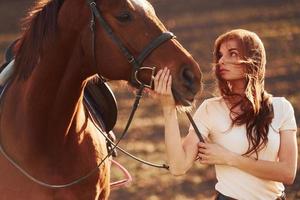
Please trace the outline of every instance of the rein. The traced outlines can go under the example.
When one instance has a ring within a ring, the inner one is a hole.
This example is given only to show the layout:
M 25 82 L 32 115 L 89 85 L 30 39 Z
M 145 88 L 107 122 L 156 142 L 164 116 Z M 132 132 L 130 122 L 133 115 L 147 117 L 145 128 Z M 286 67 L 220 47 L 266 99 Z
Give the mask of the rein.
M 131 154 L 122 148 L 118 146 L 118 144 L 120 141 L 120 140 L 124 138 L 125 134 L 121 136 L 117 143 L 115 143 L 104 133 L 103 132 L 99 126 L 99 124 L 103 126 L 104 126 L 101 119 L 100 118 L 96 113 L 95 109 L 90 105 L 87 99 L 85 99 L 85 102 L 89 109 L 88 108 L 88 113 L 92 121 L 98 130 L 107 140 L 113 147 L 110 150 L 110 152 L 112 152 L 116 149 L 120 150 L 123 153 L 133 159 L 137 161 L 152 167 L 165 169 L 169 170 L 169 166 L 165 164 L 157 164 L 147 161 L 146 161 Z M 135 109 L 138 107 L 138 99 L 140 99 L 142 94 L 142 90 L 140 89 L 137 93 L 135 102 L 134 104 L 136 108 Z
M 130 80 L 131 84 L 139 87 L 138 91 L 136 94 L 136 98 L 133 106 L 132 113 L 134 113 L 137 108 L 139 104 L 139 101 L 142 96 L 143 91 L 145 87 L 149 88 L 153 88 L 153 79 L 155 72 L 155 67 L 141 67 L 146 58 L 158 47 L 165 42 L 176 37 L 172 32 L 164 32 L 158 37 L 151 41 L 144 49 L 136 59 L 125 46 L 122 42 L 119 37 L 117 37 L 110 26 L 103 17 L 100 12 L 95 1 L 93 0 L 87 0 L 90 8 L 91 14 L 90 28 L 92 35 L 92 54 L 93 62 L 95 66 L 97 65 L 95 44 L 96 40 L 95 34 L 96 30 L 96 18 L 100 24 L 107 34 L 111 39 L 119 48 L 127 59 L 128 63 L 132 65 L 133 69 Z M 96 111 L 94 111 L 93 107 L 89 105 L 87 100 L 85 100 L 87 105 L 93 113 L 88 112 L 92 120 L 97 128 L 100 132 L 107 140 L 112 146 L 108 155 L 104 159 L 108 158 L 113 153 L 115 149 L 119 149 L 123 153 L 136 160 L 142 163 L 153 167 L 160 168 L 169 169 L 169 167 L 165 164 L 160 165 L 149 162 L 139 158 L 129 153 L 117 145 L 124 138 L 127 131 L 131 123 L 134 114 L 130 115 L 126 126 L 119 140 L 115 143 L 105 134 L 101 130 L 98 124 L 101 124 L 101 119 L 96 115 Z M 151 70 L 151 80 L 149 84 L 143 83 L 138 79 L 138 73 L 142 70 Z M 98 74 L 102 82 L 106 80 L 102 75 L 98 73 Z
M 142 85 L 138 91 L 133 107 L 128 120 L 125 128 L 121 136 L 118 141 L 114 144 L 105 134 L 103 134 L 101 129 L 97 126 L 96 126 L 99 131 L 104 135 L 105 135 L 105 138 L 112 142 L 113 146 L 111 150 L 108 153 L 101 161 L 97 166 L 85 175 L 70 182 L 65 184 L 52 184 L 39 180 L 31 175 L 25 170 L 14 160 L 9 156 L 3 148 L 1 141 L 0 142 L 0 151 L 5 158 L 16 168 L 24 175 L 29 179 L 34 182 L 42 186 L 53 189 L 64 188 L 66 188 L 72 186 L 81 182 L 85 180 L 91 176 L 97 171 L 98 171 L 100 166 L 111 156 L 114 151 L 114 150 L 120 142 L 125 136 L 129 128 L 134 115 L 139 103 L 144 86 Z M 10 82 L 9 80 L 4 86 L 3 89 L 0 94 L 0 100 L 1 100 Z M 125 152 L 123 149 L 120 151 Z
M 201 142 L 205 143 L 205 141 L 202 135 L 196 125 L 193 119 L 193 118 L 189 112 L 185 112 L 188 118 L 191 123 L 191 126 L 192 124 L 194 131 L 195 129 L 195 132 L 198 137 L 198 138 L 200 141 Z

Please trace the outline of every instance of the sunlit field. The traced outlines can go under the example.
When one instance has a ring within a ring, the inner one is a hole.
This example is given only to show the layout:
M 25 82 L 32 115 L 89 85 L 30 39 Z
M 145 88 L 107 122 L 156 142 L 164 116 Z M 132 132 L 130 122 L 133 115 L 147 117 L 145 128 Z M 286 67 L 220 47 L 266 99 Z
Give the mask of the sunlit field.
M 204 90 L 197 98 L 196 107 L 206 98 L 213 96 L 215 87 L 211 68 L 213 43 L 218 35 L 228 30 L 236 28 L 243 28 L 256 32 L 264 42 L 267 53 L 266 89 L 275 96 L 284 96 L 293 104 L 298 125 L 300 121 L 300 11 L 300 1 L 282 0 L 167 0 L 151 0 L 157 13 L 169 30 L 175 33 L 178 39 L 191 53 L 199 63 L 204 74 Z M 133 182 L 125 187 L 112 190 L 110 200 L 196 200 L 213 199 L 215 179 L 214 168 L 210 166 L 202 166 L 197 162 L 185 176 L 179 177 L 173 177 L 165 170 L 152 168 L 138 163 L 120 152 L 116 160 L 126 167 L 133 177 Z M 121 146 L 130 152 L 145 159 L 159 163 L 164 163 L 165 157 L 163 130 L 163 120 L 161 108 L 157 101 L 149 94 L 145 94 L 126 138 L 121 142 Z M 0 64 L 3 60 L 4 48 L 20 34 L 19 21 L 34 0 L 0 0 Z M 119 136 L 125 125 L 134 100 L 134 90 L 123 82 L 110 82 L 118 102 L 119 112 L 117 124 L 113 131 Z M 298 173 L 294 185 L 286 187 L 288 199 L 300 199 L 300 168 L 298 164 Z M 189 125 L 184 114 L 178 114 L 183 135 L 186 133 Z M 117 180 L 122 178 L 118 170 L 112 167 L 112 179 Z

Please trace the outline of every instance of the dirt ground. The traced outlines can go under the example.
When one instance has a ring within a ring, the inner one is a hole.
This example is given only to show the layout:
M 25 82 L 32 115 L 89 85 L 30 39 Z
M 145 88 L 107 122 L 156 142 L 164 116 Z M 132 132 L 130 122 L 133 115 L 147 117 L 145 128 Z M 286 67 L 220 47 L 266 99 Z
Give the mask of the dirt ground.
M 217 36 L 225 31 L 236 28 L 245 28 L 256 32 L 262 39 L 265 45 L 267 53 L 267 68 L 266 89 L 275 96 L 285 96 L 294 105 L 298 125 L 300 121 L 300 31 L 300 1 L 284 0 L 201 0 L 151 0 L 158 15 L 169 29 L 177 35 L 178 39 L 193 55 L 199 63 L 204 74 L 204 91 L 197 99 L 197 106 L 204 99 L 213 95 L 214 84 L 211 72 L 211 63 L 213 43 Z M 128 169 L 133 178 L 133 182 L 125 187 L 113 190 L 111 194 L 111 200 L 161 200 L 199 200 L 212 199 L 214 194 L 215 174 L 212 166 L 202 166 L 196 163 L 186 175 L 181 177 L 172 177 L 166 170 L 154 169 L 138 163 L 120 153 L 116 159 Z M 158 163 L 163 163 L 165 159 L 165 152 L 163 140 L 163 121 L 161 108 L 155 100 L 146 94 L 142 100 L 127 137 L 121 142 L 121 146 L 136 155 Z M 0 0 L 0 62 L 3 61 L 3 53 L 6 46 L 20 34 L 19 21 L 34 0 Z M 132 89 L 128 88 L 125 83 L 111 83 L 118 102 L 119 112 L 118 121 L 114 131 L 118 135 L 123 129 L 134 100 Z M 298 164 L 298 174 L 294 184 L 286 187 L 288 199 L 300 199 L 300 169 Z M 186 133 L 189 125 L 184 115 L 179 116 L 182 133 Z M 112 179 L 122 178 L 117 170 L 112 168 Z

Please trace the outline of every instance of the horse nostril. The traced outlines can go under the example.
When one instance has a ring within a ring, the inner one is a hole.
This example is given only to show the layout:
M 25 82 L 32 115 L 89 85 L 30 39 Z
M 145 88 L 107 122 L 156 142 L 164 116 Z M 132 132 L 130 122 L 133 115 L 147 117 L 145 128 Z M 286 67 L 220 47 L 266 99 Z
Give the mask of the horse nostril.
M 185 86 L 189 89 L 192 89 L 194 83 L 195 77 L 194 73 L 188 68 L 186 67 L 184 67 L 181 72 L 181 77 Z

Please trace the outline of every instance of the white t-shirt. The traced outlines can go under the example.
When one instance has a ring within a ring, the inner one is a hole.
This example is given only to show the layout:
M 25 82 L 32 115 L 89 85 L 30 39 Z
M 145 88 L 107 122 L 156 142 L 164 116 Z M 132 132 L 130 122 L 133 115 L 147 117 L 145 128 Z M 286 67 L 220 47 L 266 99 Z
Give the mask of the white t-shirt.
M 230 111 L 222 97 L 215 97 L 204 101 L 194 114 L 194 119 L 197 126 L 202 135 L 209 138 L 212 142 L 220 145 L 231 151 L 242 155 L 248 150 L 248 142 L 246 134 L 246 129 L 245 125 L 231 127 Z M 237 168 L 225 165 L 215 165 L 216 175 L 217 179 L 216 190 L 225 195 L 240 200 L 273 200 L 280 196 L 284 188 L 283 184 L 279 182 L 261 179 Z M 287 130 L 297 130 L 293 107 L 288 100 L 283 97 L 272 97 L 272 101 L 274 110 L 274 117 L 269 129 L 267 146 L 258 153 L 258 160 L 277 161 L 280 143 L 280 131 Z M 189 130 L 194 130 L 191 126 Z

